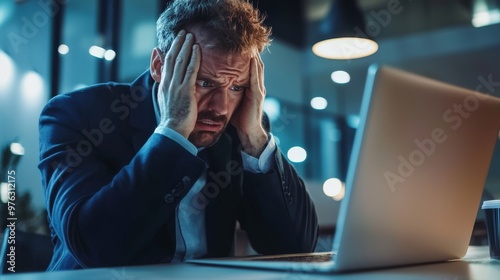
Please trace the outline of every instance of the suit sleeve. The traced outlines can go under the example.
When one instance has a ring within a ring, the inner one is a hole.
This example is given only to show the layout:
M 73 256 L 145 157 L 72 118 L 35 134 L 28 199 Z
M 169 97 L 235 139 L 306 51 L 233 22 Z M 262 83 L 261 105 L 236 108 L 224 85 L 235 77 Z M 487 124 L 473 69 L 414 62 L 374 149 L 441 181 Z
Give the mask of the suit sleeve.
M 174 213 L 179 202 L 203 172 L 205 167 L 202 161 L 165 136 L 153 134 L 127 164 L 113 171 L 101 155 L 103 151 L 97 152 L 99 142 L 94 146 L 88 146 L 89 141 L 82 132 L 89 125 L 79 110 L 78 101 L 70 96 L 58 96 L 50 101 L 45 107 L 40 116 L 40 159 L 39 168 L 41 172 L 47 207 L 52 229 L 82 267 L 125 265 L 131 263 L 138 255 L 146 253 L 144 249 L 152 246 L 149 242 L 158 234 L 159 230 Z
M 252 247 L 261 254 L 274 254 L 308 252 L 314 251 L 316 245 L 318 233 L 318 225 L 316 213 L 313 203 L 308 194 L 303 181 L 299 176 L 294 168 L 284 157 L 277 146 L 275 153 L 275 166 L 271 172 L 260 174 L 248 172 L 244 172 L 243 188 L 244 204 L 242 217 L 239 221 L 248 234 Z

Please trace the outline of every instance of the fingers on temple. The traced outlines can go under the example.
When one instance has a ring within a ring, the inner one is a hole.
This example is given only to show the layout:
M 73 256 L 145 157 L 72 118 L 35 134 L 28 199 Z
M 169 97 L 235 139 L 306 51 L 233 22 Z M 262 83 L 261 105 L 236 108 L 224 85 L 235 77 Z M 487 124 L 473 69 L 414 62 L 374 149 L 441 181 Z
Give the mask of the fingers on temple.
M 253 78 L 253 83 L 254 81 L 259 88 L 259 90 L 264 94 L 265 94 L 264 81 L 264 65 L 260 55 L 256 55 L 253 59 L 253 69 L 252 69 L 254 77 Z
M 166 54 L 165 58 L 165 62 L 163 68 L 163 75 L 165 79 L 170 80 L 171 80 L 172 77 L 174 72 L 175 66 L 176 61 L 182 48 L 185 41 L 185 35 L 186 35 L 184 30 L 181 30 L 174 39 L 170 48 Z
M 192 55 L 193 50 L 194 38 L 192 34 L 187 34 L 178 55 L 175 60 L 175 66 L 173 72 L 172 78 L 172 82 L 179 84 L 183 83 L 185 79 L 187 74 L 186 72 L 187 68 L 190 63 Z
M 194 44 L 192 48 L 192 51 L 190 60 L 188 65 L 186 69 L 185 80 L 188 84 L 193 85 L 195 84 L 197 76 L 197 72 L 200 66 L 200 55 L 199 46 L 195 44 Z

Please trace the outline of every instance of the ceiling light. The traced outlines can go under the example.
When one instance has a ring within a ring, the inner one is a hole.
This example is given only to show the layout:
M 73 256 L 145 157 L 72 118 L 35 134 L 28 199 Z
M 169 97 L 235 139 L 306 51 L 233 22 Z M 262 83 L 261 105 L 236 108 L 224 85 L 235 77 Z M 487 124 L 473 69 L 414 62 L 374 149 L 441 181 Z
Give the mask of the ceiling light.
M 491 1 L 481 0 L 474 1 L 472 21 L 472 25 L 477 28 L 480 27 L 500 23 L 500 9 L 496 5 L 492 5 Z
M 3 203 L 7 203 L 9 200 L 8 191 L 9 193 L 8 183 L 4 182 L 1 182 L 0 185 L 0 201 Z
M 14 14 L 15 10 L 15 8 L 14 1 L 1 1 L 0 4 L 0 26 L 7 22 L 12 16 Z
M 106 51 L 104 48 L 93 45 L 89 49 L 89 54 L 95 57 L 99 58 L 103 58 Z
M 325 181 L 323 185 L 323 191 L 325 195 L 330 197 L 338 201 L 342 199 L 344 197 L 345 193 L 345 186 L 343 182 L 340 179 L 336 178 L 330 178 Z
M 315 55 L 329 59 L 337 59 L 341 60 L 361 58 L 375 53 L 378 49 L 378 44 L 373 40 L 361 29 L 365 27 L 364 18 L 359 9 L 356 5 L 355 1 L 349 0 L 336 0 L 332 6 L 331 11 L 320 26 L 321 39 L 317 43 L 313 45 L 312 50 Z
M 9 145 L 4 147 L 0 154 L 1 162 L 0 169 L 3 170 L 12 170 L 16 168 L 19 162 L 21 157 L 23 156 L 25 152 L 24 148 L 21 143 L 13 142 Z
M 353 59 L 365 57 L 374 54 L 378 49 L 378 44 L 370 39 L 354 37 L 344 37 L 338 38 L 324 40 L 319 42 L 314 45 L 312 49 L 314 53 L 318 56 L 329 59 L 345 60 L 349 59 Z
M 89 54 L 97 58 L 104 59 L 110 61 L 114 59 L 116 55 L 116 53 L 114 50 L 110 49 L 107 50 L 101 47 L 93 45 L 89 49 Z
M 338 70 L 340 71 L 336 71 L 332 72 L 331 77 L 332 81 L 339 84 L 345 84 L 349 82 L 350 80 L 350 75 L 346 71 Z
M 12 142 L 10 145 L 10 152 L 15 155 L 24 155 L 25 151 L 24 146 L 23 148 L 22 144 L 16 142 Z
M 264 111 L 268 116 L 271 122 L 274 122 L 278 120 L 280 116 L 281 112 L 281 106 L 279 100 L 273 97 L 266 97 L 264 101 L 263 108 Z
M 111 50 L 106 50 L 104 54 L 104 59 L 105 59 L 109 61 L 110 61 L 114 59 L 116 55 L 116 52 L 110 49 Z
M 11 57 L 1 50 L 0 51 L 0 85 L 0 92 L 4 92 L 7 93 L 9 92 L 14 80 L 15 76 L 15 66 L 14 62 L 11 58 Z
M 288 157 L 290 161 L 297 163 L 304 162 L 307 157 L 307 153 L 305 149 L 301 147 L 297 146 L 290 148 L 287 153 L 287 157 Z
M 45 84 L 44 80 L 41 75 L 37 72 L 33 71 L 28 71 L 23 75 L 21 79 L 20 90 L 21 96 L 24 104 L 32 106 L 38 106 L 43 103 L 44 96 Z
M 328 104 L 326 99 L 322 97 L 315 97 L 311 99 L 310 103 L 311 107 L 317 110 L 322 110 L 326 108 Z
M 63 44 L 61 44 L 60 46 L 59 44 L 58 51 L 59 53 L 63 55 L 67 54 L 69 51 L 69 47 L 67 45 Z
M 500 10 L 496 9 L 494 10 L 486 11 L 474 13 L 472 20 L 472 22 L 473 26 L 477 28 L 480 27 L 495 24 L 500 22 Z

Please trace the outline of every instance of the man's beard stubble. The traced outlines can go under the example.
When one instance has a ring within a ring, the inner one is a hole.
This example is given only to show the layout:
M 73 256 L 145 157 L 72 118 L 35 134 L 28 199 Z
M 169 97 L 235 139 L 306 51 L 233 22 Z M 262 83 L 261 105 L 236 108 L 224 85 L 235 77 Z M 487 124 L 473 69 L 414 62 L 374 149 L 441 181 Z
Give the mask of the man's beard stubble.
M 226 115 L 217 115 L 211 111 L 204 111 L 198 113 L 197 120 L 203 119 L 207 119 L 212 121 L 216 123 L 223 123 L 222 127 L 219 131 L 215 132 L 209 131 L 194 131 L 189 135 L 188 140 L 192 143 L 197 147 L 208 147 L 213 145 L 217 142 L 220 137 L 224 132 L 227 126 L 228 121 Z

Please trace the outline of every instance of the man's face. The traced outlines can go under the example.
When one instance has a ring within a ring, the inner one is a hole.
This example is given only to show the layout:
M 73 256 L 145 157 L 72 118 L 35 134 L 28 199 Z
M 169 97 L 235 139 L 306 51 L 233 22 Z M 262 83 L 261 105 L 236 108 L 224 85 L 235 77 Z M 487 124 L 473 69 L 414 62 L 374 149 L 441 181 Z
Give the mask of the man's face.
M 243 98 L 244 98 L 246 89 L 249 85 L 250 55 L 234 54 L 230 54 L 222 52 L 210 47 L 210 37 L 199 28 L 195 27 L 187 30 L 194 35 L 196 43 L 200 46 L 201 54 L 201 62 L 196 83 L 196 91 L 195 96 L 197 101 L 198 115 L 196 123 L 193 131 L 189 137 L 189 141 L 198 147 L 209 146 L 215 144 L 225 129 L 227 124 Z

